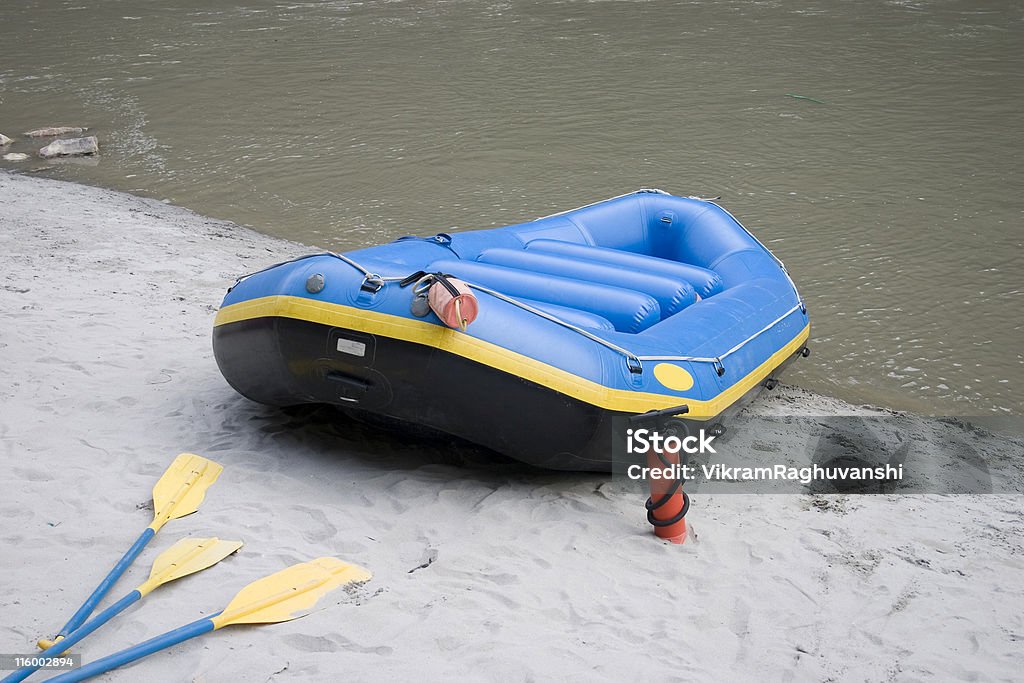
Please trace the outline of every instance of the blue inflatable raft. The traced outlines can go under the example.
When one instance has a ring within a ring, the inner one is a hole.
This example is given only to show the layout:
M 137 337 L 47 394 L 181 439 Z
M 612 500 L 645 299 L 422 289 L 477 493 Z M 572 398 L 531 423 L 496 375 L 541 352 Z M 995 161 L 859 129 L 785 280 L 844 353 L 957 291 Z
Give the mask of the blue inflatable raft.
M 357 413 L 383 416 L 451 433 L 531 464 L 560 469 L 605 470 L 612 466 L 612 431 L 616 418 L 669 409 L 692 425 L 716 425 L 775 378 L 788 361 L 806 352 L 809 324 L 804 304 L 783 265 L 727 211 L 713 202 L 644 190 L 521 224 L 495 229 L 403 238 L 388 244 L 340 254 L 315 254 L 242 277 L 228 292 L 214 324 L 214 352 L 222 374 L 237 391 L 255 401 L 280 406 L 313 403 L 335 404 Z M 432 273 L 442 273 L 466 282 L 476 294 L 480 314 L 465 331 L 445 326 L 434 313 L 416 308 L 417 287 L 409 285 Z

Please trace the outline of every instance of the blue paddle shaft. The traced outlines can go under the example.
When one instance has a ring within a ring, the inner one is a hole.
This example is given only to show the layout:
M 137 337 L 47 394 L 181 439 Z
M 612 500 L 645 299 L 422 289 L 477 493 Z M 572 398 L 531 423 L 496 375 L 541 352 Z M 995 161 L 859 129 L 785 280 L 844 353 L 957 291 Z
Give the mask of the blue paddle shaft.
M 165 633 L 139 644 L 92 662 L 75 670 L 69 671 L 47 680 L 58 683 L 71 683 L 85 680 L 116 668 L 205 633 L 214 630 L 214 625 L 211 617 L 205 617 L 190 624 Z
M 81 626 L 46 650 L 40 657 L 55 657 L 78 643 L 105 623 L 143 597 L 138 590 L 134 590 L 101 612 Z M 26 666 L 13 672 L 1 680 L 0 683 L 18 683 L 29 677 L 32 673 L 40 668 L 39 666 Z
M 131 547 L 118 562 L 57 635 L 64 637 L 79 628 L 86 620 L 98 604 L 137 557 L 156 533 L 152 528 L 147 527 Z

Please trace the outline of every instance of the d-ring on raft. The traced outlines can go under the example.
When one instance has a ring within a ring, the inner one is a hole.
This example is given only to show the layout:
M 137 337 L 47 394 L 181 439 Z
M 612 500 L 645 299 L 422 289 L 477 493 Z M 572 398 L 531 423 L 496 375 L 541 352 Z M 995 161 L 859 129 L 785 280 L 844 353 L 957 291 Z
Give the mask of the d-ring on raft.
M 670 195 L 659 190 L 642 190 L 507 228 L 402 238 L 392 243 L 345 253 L 313 254 L 240 278 L 227 294 L 214 324 L 214 351 L 222 374 L 238 392 L 258 402 L 280 406 L 313 403 L 335 404 L 352 413 L 397 419 L 454 434 L 528 463 L 556 469 L 601 471 L 612 468 L 613 420 L 684 404 L 694 425 L 717 423 L 753 396 L 806 348 L 810 325 L 804 304 L 783 264 L 726 210 L 712 201 Z M 470 290 L 438 295 L 454 302 L 444 320 L 423 305 L 423 289 L 410 286 L 429 276 L 456 282 Z M 464 312 L 471 307 L 476 318 L 464 325 Z

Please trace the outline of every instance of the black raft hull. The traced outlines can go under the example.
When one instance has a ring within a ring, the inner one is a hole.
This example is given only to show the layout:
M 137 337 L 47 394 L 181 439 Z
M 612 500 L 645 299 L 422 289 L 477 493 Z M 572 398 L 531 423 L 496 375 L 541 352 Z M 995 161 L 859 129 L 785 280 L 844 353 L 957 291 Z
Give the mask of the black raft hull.
M 262 317 L 216 326 L 213 337 L 215 355 L 222 374 L 237 392 L 256 402 L 280 407 L 311 403 L 331 404 L 352 412 L 364 412 L 430 428 L 468 440 L 525 463 L 557 470 L 612 471 L 623 444 L 612 436 L 620 433 L 629 414 L 607 410 L 489 366 L 430 346 L 292 318 Z M 769 383 L 768 379 L 754 386 L 720 416 L 692 424 L 693 428 L 718 423 L 740 409 Z M 359 357 L 338 350 L 338 339 L 355 340 L 366 345 L 366 353 Z M 776 376 L 800 351 L 795 352 L 772 372 L 769 379 Z

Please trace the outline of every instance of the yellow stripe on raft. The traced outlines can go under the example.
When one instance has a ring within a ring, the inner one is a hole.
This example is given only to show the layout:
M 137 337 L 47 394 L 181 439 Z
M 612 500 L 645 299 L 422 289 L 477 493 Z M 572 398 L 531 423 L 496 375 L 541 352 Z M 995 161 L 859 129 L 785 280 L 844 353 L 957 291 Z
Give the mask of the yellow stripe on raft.
M 702 400 L 610 388 L 529 357 L 449 328 L 425 322 L 337 304 L 290 296 L 270 296 L 229 305 L 218 312 L 214 327 L 264 317 L 283 317 L 354 330 L 437 348 L 514 375 L 581 401 L 608 410 L 630 413 L 639 413 L 671 407 L 685 402 L 689 407 L 688 418 L 700 420 L 717 416 L 756 385 L 768 377 L 774 369 L 803 346 L 809 336 L 809 325 L 805 326 L 793 339 L 746 376 L 712 399 Z

